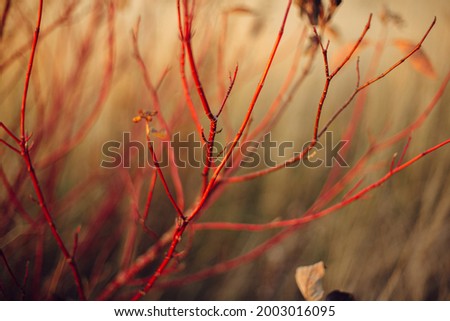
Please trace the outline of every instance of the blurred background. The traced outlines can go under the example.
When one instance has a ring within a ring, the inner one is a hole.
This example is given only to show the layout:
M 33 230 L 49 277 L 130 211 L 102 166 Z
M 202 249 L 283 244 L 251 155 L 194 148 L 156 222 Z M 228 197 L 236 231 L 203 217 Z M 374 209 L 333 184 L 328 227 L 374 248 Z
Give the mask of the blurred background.
M 46 198 L 64 240 L 72 246 L 75 231 L 80 227 L 77 259 L 89 299 L 95 299 L 119 272 L 127 269 L 172 226 L 175 216 L 161 185 L 158 181 L 146 223 L 153 233 L 144 232 L 139 222 L 144 208 L 153 171 L 138 166 L 137 149 L 131 150 L 131 168 L 102 168 L 102 146 L 109 141 L 121 141 L 124 133 L 130 132 L 132 140 L 145 143 L 145 125 L 131 122 L 140 109 L 153 110 L 153 102 L 134 54 L 132 36 L 139 19 L 138 46 L 150 79 L 157 91 L 162 115 L 173 132 L 185 137 L 195 130 L 184 96 L 179 67 L 180 43 L 175 0 L 129 1 L 114 1 L 114 17 L 108 9 L 107 1 L 45 1 L 41 31 L 28 99 L 27 127 L 34 143 L 32 156 Z M 450 300 L 450 183 L 450 149 L 445 147 L 423 159 L 348 207 L 294 230 L 270 230 L 259 232 L 210 230 L 189 231 L 179 249 L 179 257 L 145 299 L 158 300 L 293 300 L 302 299 L 294 278 L 296 267 L 323 261 L 327 267 L 324 283 L 326 293 L 336 289 L 352 293 L 360 300 Z M 405 55 L 405 43 L 418 43 L 436 16 L 437 23 L 421 48 L 422 60 L 413 64 L 408 61 L 360 94 L 330 129 L 338 140 L 350 127 L 355 128 L 345 153 L 345 160 L 352 169 L 374 141 L 384 141 L 410 124 L 427 108 L 450 70 L 449 51 L 450 5 L 444 1 L 378 1 L 344 0 L 323 32 L 324 44 L 328 39 L 330 68 L 337 66 L 364 28 L 372 12 L 373 16 L 370 30 L 358 51 L 361 83 L 382 72 Z M 192 43 L 204 88 L 212 109 L 218 111 L 230 74 L 238 63 L 238 77 L 218 126 L 224 130 L 216 138 L 225 145 L 239 128 L 276 38 L 287 2 L 264 0 L 196 1 Z M 18 279 L 28 279 L 24 286 L 26 299 L 76 299 L 73 280 L 42 218 L 21 158 L 3 145 L 0 150 L 1 169 L 0 208 L 0 246 Z M 319 52 L 312 54 L 312 31 L 305 17 L 300 17 L 298 6 L 292 5 L 283 38 L 255 109 L 250 129 L 255 128 L 266 116 L 291 70 L 298 68 L 280 100 L 287 106 L 261 134 L 270 132 L 274 141 L 292 141 L 297 150 L 311 138 L 316 110 L 324 82 L 323 60 Z M 299 217 L 315 203 L 333 170 L 325 167 L 311 168 L 301 166 L 285 169 L 251 181 L 226 185 L 212 200 L 198 222 L 233 222 L 260 223 Z M 37 10 L 37 1 L 1 1 L 3 17 L 0 44 L 0 121 L 18 134 L 24 80 Z M 406 160 L 449 137 L 450 120 L 448 88 L 422 125 L 412 132 Z M 408 137 L 374 153 L 362 172 L 329 204 L 335 203 L 359 181 L 362 188 L 387 173 L 394 153 L 401 154 Z M 353 92 L 357 80 L 355 56 L 333 80 L 322 117 L 324 124 Z M 179 170 L 186 210 L 195 203 L 201 184 L 201 169 L 187 168 Z M 165 251 L 160 250 L 160 258 L 147 266 L 112 297 L 127 300 L 154 270 Z M 0 268 L 1 299 L 19 299 L 21 295 L 3 264 Z M 203 113 L 187 67 L 191 95 L 204 128 L 210 125 Z M 247 260 L 240 258 L 263 244 L 268 247 Z M 165 168 L 171 190 L 175 189 L 172 172 Z M 155 118 L 154 130 L 164 132 L 162 123 Z M 238 266 L 219 265 L 237 257 Z M 233 175 L 245 174 L 256 169 L 239 169 Z M 0 138 L 11 141 L 3 131 Z

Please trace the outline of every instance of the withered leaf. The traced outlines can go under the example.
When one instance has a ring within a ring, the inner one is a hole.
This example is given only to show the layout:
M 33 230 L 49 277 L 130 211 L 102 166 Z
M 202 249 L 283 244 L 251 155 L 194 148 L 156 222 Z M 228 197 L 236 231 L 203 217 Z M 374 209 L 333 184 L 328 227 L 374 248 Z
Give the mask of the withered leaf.
M 330 0 L 330 4 L 329 4 L 327 16 L 326 21 L 329 22 L 327 21 L 331 20 L 332 16 L 334 13 L 334 12 L 341 3 L 343 1 L 339 0 Z
M 299 6 L 300 10 L 300 15 L 302 16 L 306 15 L 308 17 L 310 24 L 315 26 L 318 25 L 319 21 L 323 19 L 324 14 L 322 2 L 321 0 L 295 0 L 295 4 Z
M 332 7 L 336 7 L 340 5 L 342 2 L 342 0 L 330 0 L 330 4 Z
M 328 0 L 328 6 L 324 7 L 322 0 L 295 0 L 295 4 L 299 6 L 300 10 L 300 16 L 307 16 L 311 25 L 315 26 L 320 25 L 322 26 L 327 24 L 331 19 L 336 9 L 342 2 L 342 0 Z
M 296 269 L 295 278 L 297 284 L 305 300 L 312 301 L 317 301 L 322 299 L 324 294 L 322 283 L 322 279 L 325 273 L 325 264 L 321 261 L 315 264 L 307 266 L 301 266 Z

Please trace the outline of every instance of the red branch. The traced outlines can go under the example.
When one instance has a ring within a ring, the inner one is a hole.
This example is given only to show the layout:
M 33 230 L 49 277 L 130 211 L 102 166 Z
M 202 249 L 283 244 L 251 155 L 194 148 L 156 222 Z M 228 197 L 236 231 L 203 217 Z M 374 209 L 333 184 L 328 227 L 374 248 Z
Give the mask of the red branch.
M 277 50 L 282 37 L 292 1 L 289 0 L 278 35 L 264 71 L 256 89 L 252 100 L 248 108 L 247 113 L 242 123 L 240 128 L 233 141 L 230 149 L 214 172 L 199 201 L 188 217 L 179 222 L 173 233 L 172 241 L 164 259 L 160 264 L 153 275 L 149 279 L 144 287 L 133 296 L 132 300 L 138 300 L 150 290 L 156 281 L 162 274 L 173 257 L 177 246 L 180 241 L 182 236 L 188 225 L 200 212 L 208 197 L 215 185 L 216 179 L 230 157 L 234 149 L 242 135 L 248 123 L 261 91 Z M 184 1 L 185 18 L 185 22 L 192 18 L 188 14 L 187 0 Z M 185 28 L 185 38 L 187 37 L 186 34 L 190 34 L 190 23 Z M 214 115 L 210 122 L 212 123 L 216 123 Z M 207 115 L 211 112 L 205 109 Z M 193 53 L 188 50 L 188 55 Z M 202 88 L 197 86 L 198 90 Z M 200 99 L 206 99 L 204 96 Z
M 35 172 L 29 151 L 28 141 L 29 137 L 26 137 L 25 125 L 26 105 L 29 84 L 38 40 L 42 14 L 43 6 L 43 0 L 39 2 L 38 17 L 34 34 L 30 57 L 26 74 L 24 90 L 22 100 L 20 123 L 20 131 L 21 135 L 20 140 L 20 146 L 21 154 L 24 160 L 37 197 L 40 208 L 50 228 L 52 234 L 57 244 L 65 258 L 66 262 L 70 267 L 75 280 L 79 298 L 84 301 L 85 296 L 81 279 L 76 263 L 74 259 L 69 252 L 58 232 L 45 200 L 39 181 Z
M 392 169 L 380 179 L 364 188 L 357 193 L 350 197 L 345 198 L 340 202 L 321 211 L 309 215 L 294 219 L 263 224 L 255 224 L 233 223 L 222 222 L 198 223 L 192 226 L 197 230 L 215 229 L 241 231 L 261 231 L 276 228 L 286 228 L 259 246 L 240 256 L 220 263 L 189 276 L 163 283 L 160 285 L 161 287 L 176 286 L 190 282 L 194 282 L 218 274 L 226 272 L 233 268 L 241 265 L 254 259 L 263 253 L 286 237 L 298 227 L 337 211 L 361 198 L 371 191 L 379 187 L 394 175 L 410 166 L 425 156 L 437 150 L 450 143 L 450 138 L 438 144 L 419 154 L 403 164 Z
M 170 201 L 173 206 L 181 219 L 185 218 L 183 213 L 181 209 L 180 209 L 169 188 L 161 169 L 153 147 L 153 145 L 150 139 L 149 135 L 147 135 L 147 137 L 148 143 L 147 143 L 150 153 L 151 153 L 154 165 L 162 182 L 163 186 Z
M 224 156 L 221 162 L 215 170 L 208 185 L 204 191 L 200 200 L 188 219 L 191 220 L 197 216 L 207 199 L 212 190 L 214 189 L 216 181 L 221 171 L 225 166 L 230 158 L 235 148 L 243 134 L 251 118 L 252 113 L 263 87 L 279 45 L 281 41 L 292 1 L 288 1 L 288 3 L 277 38 L 267 62 L 266 66 L 252 98 L 245 117 L 227 152 Z
M 22 97 L 20 130 L 21 140 L 21 144 L 25 144 L 26 139 L 25 136 L 25 126 L 26 106 L 26 102 L 28 94 L 28 90 L 34 59 L 36 49 L 39 36 L 41 22 L 43 5 L 43 0 L 40 0 L 39 5 L 37 22 L 36 23 L 36 27 L 34 32 L 30 57 L 26 74 L 24 89 Z
M 324 47 L 321 41 L 320 37 L 315 29 L 314 29 L 317 38 L 321 47 L 324 61 L 325 71 L 325 75 L 326 79 L 324 87 L 323 92 L 318 105 L 316 118 L 314 127 L 313 142 L 315 142 L 318 138 L 319 123 L 323 106 L 328 92 L 329 86 L 331 82 L 334 77 L 343 67 L 350 59 L 362 42 L 370 27 L 372 16 L 371 14 L 367 23 L 362 33 L 355 44 L 352 49 L 347 56 L 335 70 L 330 75 L 329 71 L 328 60 L 328 56 L 327 52 L 328 46 Z
M 392 176 L 410 166 L 425 156 L 450 143 L 450 139 L 448 139 L 426 150 L 404 163 L 393 168 L 381 178 L 351 196 L 345 198 L 341 201 L 323 210 L 298 218 L 261 224 L 228 223 L 224 222 L 198 223 L 194 225 L 195 230 L 211 229 L 234 230 L 259 231 L 276 228 L 283 228 L 291 226 L 299 226 L 325 216 L 338 210 L 350 204 L 366 195 L 370 191 L 380 186 L 392 177 Z
M 166 139 L 171 136 L 171 131 L 169 126 L 163 115 L 157 89 L 153 84 L 150 78 L 149 72 L 140 52 L 138 44 L 139 29 L 140 21 L 138 20 L 135 28 L 132 33 L 132 41 L 133 45 L 134 55 L 141 70 L 144 80 L 144 82 L 151 95 L 153 107 L 157 113 L 157 117 L 159 121 L 164 128 L 165 132 Z M 172 181 L 175 187 L 175 191 L 177 198 L 177 206 L 181 211 L 184 207 L 184 198 L 183 189 L 178 169 L 174 161 L 174 152 L 172 148 L 171 149 L 169 143 L 169 159 L 171 163 L 170 170 Z M 160 177 L 163 177 L 161 172 L 159 171 Z M 168 195 L 170 199 L 173 196 Z
M 371 79 L 364 84 L 356 88 L 347 100 L 335 113 L 319 132 L 316 132 L 316 126 L 315 126 L 312 142 L 307 146 L 298 154 L 290 159 L 273 167 L 268 168 L 247 174 L 238 176 L 221 178 L 221 181 L 226 182 L 241 182 L 257 178 L 276 171 L 302 160 L 315 145 L 318 142 L 314 138 L 317 133 L 317 139 L 321 137 L 338 117 L 350 104 L 359 93 L 364 89 L 383 78 L 391 72 L 421 48 L 421 46 L 436 22 L 436 17 L 433 21 L 422 38 L 413 50 L 392 65 L 379 75 Z M 319 123 L 321 111 L 321 104 L 320 101 L 316 118 L 316 125 Z M 324 91 L 328 89 L 328 84 L 325 84 L 323 93 L 320 100 L 324 100 L 327 93 Z M 364 31 L 356 43 L 360 43 L 366 32 Z M 370 26 L 368 22 L 364 30 Z M 418 123 L 419 126 L 423 120 L 422 118 Z M 445 81 L 448 82 L 448 75 Z M 428 110 L 433 108 L 431 107 L 426 109 Z M 348 61 L 346 57 L 345 61 Z
M 98 96 L 90 113 L 85 119 L 84 123 L 78 128 L 77 132 L 61 144 L 58 149 L 41 160 L 37 164 L 37 168 L 44 168 L 52 164 L 66 155 L 82 141 L 87 135 L 96 122 L 102 110 L 102 108 L 109 94 L 111 87 L 113 76 L 114 66 L 115 44 L 114 13 L 115 14 L 113 5 L 111 4 L 108 9 L 108 36 L 106 40 L 107 48 L 107 58 L 105 63 L 101 86 Z M 89 35 L 85 41 L 88 42 L 92 40 Z M 50 125 L 57 124 L 60 122 L 51 122 Z M 86 60 L 81 62 L 86 63 Z

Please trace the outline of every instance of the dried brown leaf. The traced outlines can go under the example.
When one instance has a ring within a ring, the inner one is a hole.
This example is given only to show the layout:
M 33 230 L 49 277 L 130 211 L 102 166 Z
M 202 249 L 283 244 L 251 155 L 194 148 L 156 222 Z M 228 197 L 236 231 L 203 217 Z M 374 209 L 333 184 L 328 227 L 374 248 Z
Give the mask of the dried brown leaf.
M 295 279 L 298 286 L 305 300 L 312 301 L 317 301 L 322 299 L 324 294 L 322 283 L 322 279 L 325 273 L 325 264 L 321 261 L 315 264 L 307 266 L 301 266 L 296 269 Z
M 326 17 L 327 22 L 330 21 L 334 13 L 337 8 L 341 3 L 343 1 L 339 0 L 332 0 L 328 1 L 330 2 L 329 4 L 327 18 Z
M 422 49 L 417 50 L 408 60 L 415 70 L 426 76 L 433 79 L 437 77 L 437 73 L 434 69 L 432 64 L 428 57 Z M 417 45 L 409 40 L 403 39 L 396 39 L 394 42 L 395 47 L 401 51 L 405 56 L 415 49 Z
M 323 4 L 322 0 L 295 0 L 294 3 L 296 5 L 300 8 L 300 16 L 307 16 L 311 25 L 315 26 L 319 25 L 324 26 L 330 21 L 334 13 L 337 8 L 342 2 L 341 0 L 331 0 L 327 1 L 329 5 Z
M 295 4 L 299 6 L 300 10 L 300 14 L 301 16 L 305 15 L 308 17 L 310 24 L 315 26 L 323 19 L 324 15 L 324 11 L 323 7 L 322 2 L 321 0 L 295 0 Z

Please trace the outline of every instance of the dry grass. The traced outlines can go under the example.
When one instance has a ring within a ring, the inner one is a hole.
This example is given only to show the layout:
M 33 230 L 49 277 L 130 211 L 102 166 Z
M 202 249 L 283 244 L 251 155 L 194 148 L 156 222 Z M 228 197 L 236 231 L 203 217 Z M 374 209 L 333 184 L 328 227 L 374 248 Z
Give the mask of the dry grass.
M 102 1 L 77 1 L 68 19 L 62 18 L 68 2 L 50 1 L 46 2 L 40 39 L 29 95 L 27 122 L 36 142 L 32 155 L 47 202 L 63 238 L 71 247 L 76 227 L 81 226 L 77 256 L 88 298 L 96 298 L 117 272 L 128 266 L 155 241 L 141 231 L 136 210 L 144 208 L 151 171 L 137 168 L 134 159 L 132 169 L 106 169 L 100 167 L 102 144 L 109 140 L 120 140 L 123 132 L 132 132 L 132 139 L 145 143 L 142 126 L 130 122 L 139 109 L 150 109 L 152 102 L 133 54 L 131 32 L 140 14 L 139 47 L 154 84 L 161 80 L 158 89 L 163 115 L 172 127 L 186 135 L 196 129 L 185 106 L 178 65 L 179 47 L 175 1 L 118 1 L 115 15 L 114 60 L 108 59 L 108 10 Z M 450 300 L 450 256 L 448 251 L 450 222 L 449 147 L 444 147 L 395 177 L 365 198 L 333 214 L 306 225 L 258 257 L 227 272 L 180 286 L 170 287 L 170 277 L 161 279 L 146 298 L 178 300 L 296 300 L 300 295 L 294 280 L 295 267 L 323 260 L 326 264 L 325 288 L 346 290 L 365 300 Z M 406 25 L 402 28 L 389 26 L 384 54 L 377 69 L 381 71 L 402 56 L 392 44 L 392 39 L 403 38 L 418 42 L 436 14 L 438 23 L 423 47 L 437 72 L 437 79 L 429 79 L 405 63 L 385 79 L 371 87 L 351 107 L 363 105 L 363 113 L 346 159 L 352 167 L 366 150 L 371 136 L 381 140 L 403 128 L 420 114 L 435 95 L 449 68 L 448 18 L 450 11 L 438 0 L 416 5 L 415 10 L 406 10 L 399 0 L 391 9 L 401 13 Z M 201 66 L 199 73 L 212 106 L 220 106 L 227 75 L 239 62 L 239 74 L 227 106 L 223 133 L 216 138 L 224 143 L 230 139 L 226 126 L 237 129 L 276 35 L 284 8 L 271 1 L 244 2 L 255 12 L 230 15 L 221 79 L 217 80 L 217 47 L 220 43 L 221 18 L 226 8 L 234 8 L 243 2 L 198 1 L 193 44 Z M 0 166 L 23 208 L 14 203 L 4 183 L 0 189 L 0 246 L 15 274 L 21 281 L 26 274 L 25 299 L 76 299 L 70 273 L 42 219 L 33 192 L 19 157 L 3 146 L 0 150 Z M 230 185 L 199 220 L 262 223 L 299 216 L 317 199 L 330 168 L 312 169 L 301 166 L 270 174 L 259 179 Z M 0 120 L 18 133 L 20 103 L 36 7 L 29 2 L 12 2 L 0 43 Z M 212 230 L 186 234 L 181 246 L 188 254 L 175 259 L 176 279 L 244 254 L 277 233 L 272 230 L 260 232 Z M 271 132 L 277 141 L 292 140 L 299 149 L 310 136 L 323 84 L 323 67 L 320 52 L 314 61 L 311 73 L 293 97 L 288 108 Z M 291 64 L 304 22 L 298 18 L 297 8 L 292 8 L 283 40 L 253 116 L 253 123 L 258 124 L 274 99 Z M 447 89 L 429 117 L 413 135 L 405 160 L 448 138 L 450 93 Z M 358 37 L 371 11 L 380 13 L 381 7 L 370 8 L 357 1 L 347 0 L 333 20 L 342 37 L 331 39 L 330 50 L 331 59 L 339 54 L 339 49 Z M 352 60 L 337 77 L 330 91 L 322 119 L 328 119 L 354 89 L 356 61 Z M 173 209 L 158 181 L 147 223 L 159 236 L 171 226 Z M 368 166 L 363 185 L 369 184 L 388 170 L 391 157 L 396 152 L 401 153 L 406 139 L 376 154 Z M 185 189 L 185 204 L 194 203 L 201 180 L 198 170 L 186 169 L 179 172 Z M 19 299 L 21 295 L 1 264 L 0 283 L 4 299 Z M 373 45 L 359 51 L 362 77 L 366 74 L 373 58 Z M 351 120 L 352 112 L 347 110 L 331 129 L 338 135 L 343 133 Z M 83 133 L 73 148 L 54 160 L 47 157 L 75 138 L 78 132 Z M 375 16 L 368 40 L 375 41 L 383 35 L 382 22 Z M 139 273 L 133 285 L 141 285 L 157 266 L 158 260 Z M 37 224 L 30 227 L 23 215 L 29 215 Z M 130 292 L 124 291 L 117 298 L 128 298 L 134 291 L 132 286 Z M 18 57 L 4 65 L 17 50 Z M 108 74 L 108 63 L 113 63 L 113 72 Z M 208 129 L 208 120 L 204 118 L 201 125 Z M 196 106 L 200 101 L 193 95 Z

